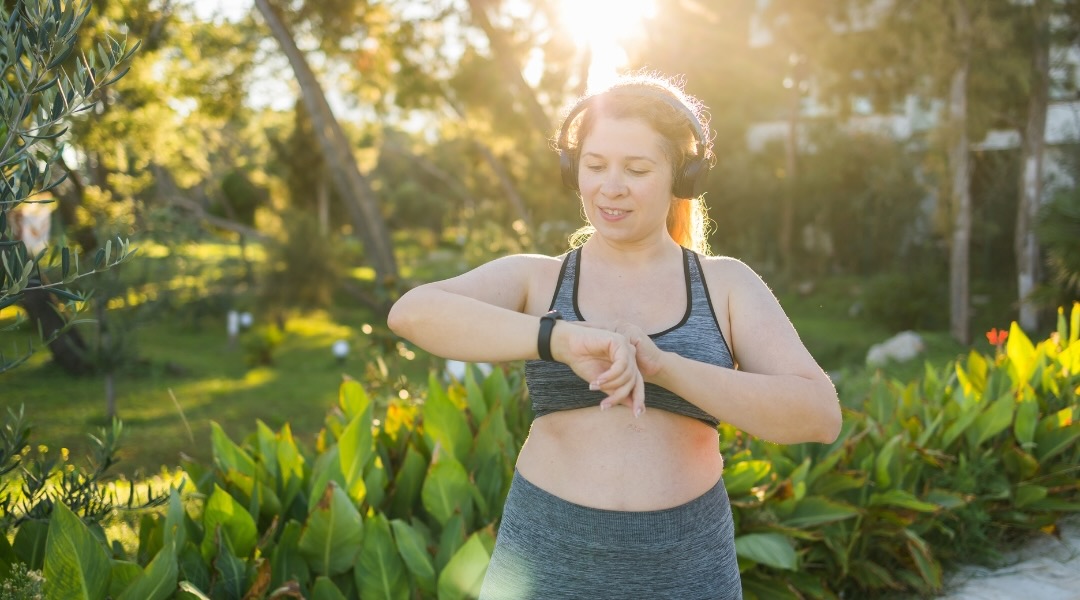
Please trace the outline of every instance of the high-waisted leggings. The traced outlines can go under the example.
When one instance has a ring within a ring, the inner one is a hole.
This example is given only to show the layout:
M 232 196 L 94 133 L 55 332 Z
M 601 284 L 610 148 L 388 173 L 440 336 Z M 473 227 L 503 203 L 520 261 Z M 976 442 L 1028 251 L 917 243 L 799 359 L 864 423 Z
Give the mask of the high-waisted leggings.
M 515 600 L 568 598 L 597 599 L 676 598 L 682 600 L 705 599 L 737 600 L 743 598 L 737 562 L 731 508 L 722 479 L 704 495 L 674 508 L 641 512 L 604 510 L 577 505 L 546 492 L 515 472 L 504 510 L 493 553 L 480 596 L 481 600 Z

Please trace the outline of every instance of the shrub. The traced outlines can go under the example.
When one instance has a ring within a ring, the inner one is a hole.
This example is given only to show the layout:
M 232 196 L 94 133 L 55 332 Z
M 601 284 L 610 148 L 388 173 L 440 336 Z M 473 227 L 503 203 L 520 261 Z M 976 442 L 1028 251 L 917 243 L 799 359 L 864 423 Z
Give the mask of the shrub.
M 484 574 L 516 457 L 531 422 L 519 371 L 496 370 L 482 381 L 471 368 L 462 382 L 444 386 L 432 376 L 423 402 L 372 399 L 356 381 L 346 381 L 313 450 L 297 445 L 287 424 L 275 432 L 261 422 L 239 444 L 212 425 L 213 464 L 184 466 L 195 490 L 186 506 L 178 489 L 172 491 L 165 514 L 143 517 L 139 529 L 139 549 L 127 558 L 59 502 L 49 522 L 43 562 L 46 594 L 71 580 L 92 591 L 88 598 L 283 598 L 463 598 L 475 596 Z M 1050 338 L 1034 345 L 1014 323 L 1007 340 L 992 356 L 975 353 L 938 369 L 928 364 L 922 379 L 908 383 L 878 379 L 855 399 L 847 398 L 843 431 L 833 444 L 774 445 L 762 442 L 725 425 L 719 429 L 727 464 L 724 477 L 736 521 L 736 544 L 746 599 L 876 597 L 892 592 L 929 594 L 941 589 L 944 570 L 957 561 L 985 557 L 994 542 L 1019 532 L 1052 528 L 1062 514 L 1079 510 L 1080 483 L 1074 475 L 1080 456 L 1080 307 L 1078 303 Z M 0 568 L 11 568 L 13 556 L 0 535 Z

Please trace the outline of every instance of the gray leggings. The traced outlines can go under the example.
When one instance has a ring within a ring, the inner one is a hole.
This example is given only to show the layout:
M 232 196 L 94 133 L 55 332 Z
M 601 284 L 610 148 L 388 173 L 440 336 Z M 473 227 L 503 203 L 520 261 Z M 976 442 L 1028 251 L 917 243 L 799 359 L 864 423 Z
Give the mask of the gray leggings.
M 737 565 L 731 509 L 722 478 L 709 492 L 681 506 L 657 511 L 633 512 L 597 509 L 574 504 L 542 490 L 515 472 L 506 503 L 494 550 L 479 599 L 484 600 L 514 600 L 566 598 L 601 599 L 665 598 L 741 600 L 741 584 Z

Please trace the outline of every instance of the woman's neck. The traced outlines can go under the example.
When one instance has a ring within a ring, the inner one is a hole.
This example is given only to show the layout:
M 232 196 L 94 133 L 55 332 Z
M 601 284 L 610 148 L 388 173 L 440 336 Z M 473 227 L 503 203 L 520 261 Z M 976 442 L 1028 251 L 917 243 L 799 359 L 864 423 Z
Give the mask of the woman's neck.
M 595 234 L 583 244 L 583 252 L 589 254 L 592 258 L 612 267 L 639 267 L 645 265 L 667 262 L 673 256 L 681 255 L 681 247 L 664 231 L 664 235 L 653 238 L 632 243 L 618 242 L 612 241 Z

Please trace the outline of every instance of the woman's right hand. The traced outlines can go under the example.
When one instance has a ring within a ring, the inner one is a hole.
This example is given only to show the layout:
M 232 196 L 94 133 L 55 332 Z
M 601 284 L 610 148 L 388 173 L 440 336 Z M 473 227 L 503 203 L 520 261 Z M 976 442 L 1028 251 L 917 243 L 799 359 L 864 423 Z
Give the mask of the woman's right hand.
M 630 408 L 639 416 L 644 410 L 644 380 L 637 366 L 635 346 L 622 334 L 604 329 L 583 326 L 559 320 L 552 332 L 552 354 L 555 359 L 568 365 L 577 375 L 590 384 L 590 389 L 602 391 L 608 395 L 601 402 L 601 408 L 622 404 Z

